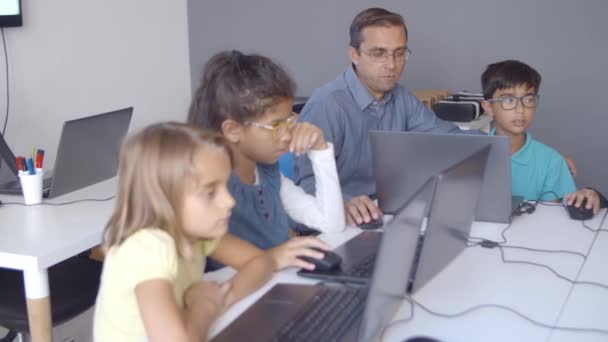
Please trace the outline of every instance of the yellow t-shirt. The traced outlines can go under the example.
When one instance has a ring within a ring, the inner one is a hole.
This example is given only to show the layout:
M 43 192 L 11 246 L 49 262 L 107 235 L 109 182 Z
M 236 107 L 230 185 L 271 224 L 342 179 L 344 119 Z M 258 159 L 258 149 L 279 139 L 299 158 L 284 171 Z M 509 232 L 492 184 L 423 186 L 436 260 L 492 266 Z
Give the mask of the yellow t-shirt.
M 135 288 L 139 283 L 153 279 L 168 279 L 173 285 L 175 297 L 179 307 L 183 307 L 183 295 L 186 289 L 194 282 L 201 279 L 205 262 L 205 256 L 211 254 L 219 240 L 202 241 L 199 248 L 193 248 L 194 254 L 192 260 L 185 260 L 178 255 L 174 240 L 169 234 L 162 230 L 154 228 L 146 228 L 138 231 L 124 241 L 121 245 L 110 248 L 105 258 L 100 287 L 96 302 L 94 321 L 94 341 L 99 342 L 144 341 L 146 337 L 145 330 L 136 299 Z

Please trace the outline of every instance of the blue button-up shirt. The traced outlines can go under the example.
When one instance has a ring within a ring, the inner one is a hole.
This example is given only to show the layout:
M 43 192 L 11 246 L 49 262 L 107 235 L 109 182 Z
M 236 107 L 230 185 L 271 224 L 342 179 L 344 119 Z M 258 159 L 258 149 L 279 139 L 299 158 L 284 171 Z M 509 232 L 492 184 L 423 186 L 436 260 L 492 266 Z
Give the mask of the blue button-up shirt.
M 450 133 L 463 132 L 453 123 L 441 120 L 402 85 L 398 84 L 378 102 L 359 79 L 352 66 L 333 81 L 315 90 L 305 105 L 299 117 L 299 121 L 311 122 L 319 127 L 324 132 L 326 140 L 334 144 L 336 164 L 344 199 L 348 200 L 352 197 L 362 195 L 374 196 L 376 191 L 373 172 L 369 131 L 374 130 L 408 131 Z M 304 155 L 295 159 L 294 172 L 296 183 L 309 193 L 314 193 L 315 189 L 313 170 L 309 159 Z

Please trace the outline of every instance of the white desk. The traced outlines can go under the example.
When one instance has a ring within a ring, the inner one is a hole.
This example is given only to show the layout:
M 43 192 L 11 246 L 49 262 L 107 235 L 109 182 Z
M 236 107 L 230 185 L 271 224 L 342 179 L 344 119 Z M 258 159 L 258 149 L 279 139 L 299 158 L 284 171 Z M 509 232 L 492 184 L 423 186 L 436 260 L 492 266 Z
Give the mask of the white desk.
M 568 282 L 558 278 L 548 270 L 531 265 L 503 263 L 498 249 L 488 249 L 477 246 L 468 248 L 414 295 L 416 301 L 439 313 L 450 314 L 457 313 L 481 304 L 498 304 L 510 307 L 531 318 L 550 325 L 556 324 L 573 286 Z M 400 324 L 395 321 L 409 317 L 411 308 L 406 300 L 395 316 L 394 323 L 385 332 L 383 341 L 401 341 L 408 336 L 427 335 L 446 341 L 547 341 L 552 331 L 534 325 L 507 311 L 493 308 L 481 309 L 457 318 L 450 319 L 437 317 L 425 312 L 420 307 L 415 307 L 413 320 Z M 514 218 L 512 225 L 506 233 L 508 246 L 523 246 L 541 249 L 568 250 L 587 254 L 594 238 L 593 234 L 581 227 L 581 222 L 569 220 L 564 208 L 539 205 L 535 213 Z M 505 259 L 510 260 L 527 260 L 549 265 L 564 276 L 575 279 L 583 265 L 583 257 L 569 254 L 552 254 L 505 248 Z M 211 328 L 210 336 L 214 336 L 275 284 L 280 282 L 303 283 L 315 283 L 297 276 L 294 269 L 289 269 L 275 275 L 271 282 L 227 311 Z M 506 225 L 476 222 L 470 235 L 501 241 L 500 233 Z M 359 229 L 349 228 L 344 233 L 321 235 L 333 248 L 358 233 Z M 223 270 L 210 275 L 210 279 L 223 280 L 229 278 L 233 271 Z M 601 219 L 599 215 L 587 224 L 595 228 Z M 608 293 L 605 302 L 602 313 L 608 313 Z M 607 315 L 597 315 L 599 320 L 608 320 Z M 603 265 L 600 259 L 597 265 L 598 269 Z M 608 248 L 608 232 L 606 236 L 606 248 Z
M 578 284 L 572 287 L 566 304 L 561 313 L 557 325 L 564 327 L 576 327 L 608 330 L 608 289 L 584 284 Z M 608 242 L 608 231 L 594 232 L 587 230 L 581 226 L 580 229 L 594 239 L 586 262 L 576 280 L 600 283 L 608 286 Z M 550 341 L 608 341 L 608 336 L 599 334 L 558 331 L 554 331 Z M 588 222 L 587 226 L 596 229 L 600 227 L 596 219 L 592 222 Z M 608 230 L 608 219 L 604 221 L 602 229 Z
M 82 202 L 61 206 L 38 205 L 34 206 L 25 206 L 5 204 L 0 209 L 0 267 L 22 270 L 24 274 L 24 282 L 27 301 L 30 330 L 33 341 L 51 341 L 51 325 L 48 278 L 47 268 L 80 253 L 101 243 L 103 229 L 110 216 L 114 203 L 114 199 L 102 202 Z M 62 203 L 82 199 L 103 199 L 114 195 L 116 186 L 115 178 L 57 198 L 43 202 Z M 0 199 L 4 202 L 22 202 L 22 197 L 1 195 Z

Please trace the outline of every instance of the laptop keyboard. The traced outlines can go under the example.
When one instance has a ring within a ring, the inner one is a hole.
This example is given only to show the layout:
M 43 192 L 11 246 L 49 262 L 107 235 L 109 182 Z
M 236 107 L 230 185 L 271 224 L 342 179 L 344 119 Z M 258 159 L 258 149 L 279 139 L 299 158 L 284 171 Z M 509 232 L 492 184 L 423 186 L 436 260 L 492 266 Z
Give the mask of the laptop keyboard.
M 344 271 L 345 274 L 358 277 L 365 278 L 371 278 L 374 268 L 376 259 L 376 255 L 375 253 L 368 256 L 362 260 L 356 265 L 350 269 Z
M 301 310 L 296 318 L 281 328 L 277 335 L 273 339 L 273 341 L 292 341 L 296 342 L 303 341 L 333 341 L 346 333 L 349 328 L 356 319 L 363 313 L 367 292 L 367 288 L 344 288 L 322 287 L 319 292 L 311 302 Z

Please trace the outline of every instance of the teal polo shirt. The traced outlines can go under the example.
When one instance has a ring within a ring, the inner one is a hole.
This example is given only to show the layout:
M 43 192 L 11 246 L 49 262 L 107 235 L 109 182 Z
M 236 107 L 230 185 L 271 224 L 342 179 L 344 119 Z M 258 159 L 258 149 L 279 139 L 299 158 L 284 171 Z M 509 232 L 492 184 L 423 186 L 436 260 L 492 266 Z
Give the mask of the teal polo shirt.
M 563 198 L 567 194 L 575 191 L 576 187 L 566 163 L 561 154 L 555 150 L 533 139 L 527 131 L 525 145 L 511 157 L 512 196 L 521 196 L 526 200 L 538 200 L 549 201 Z M 495 135 L 495 129 L 490 132 L 491 135 Z

